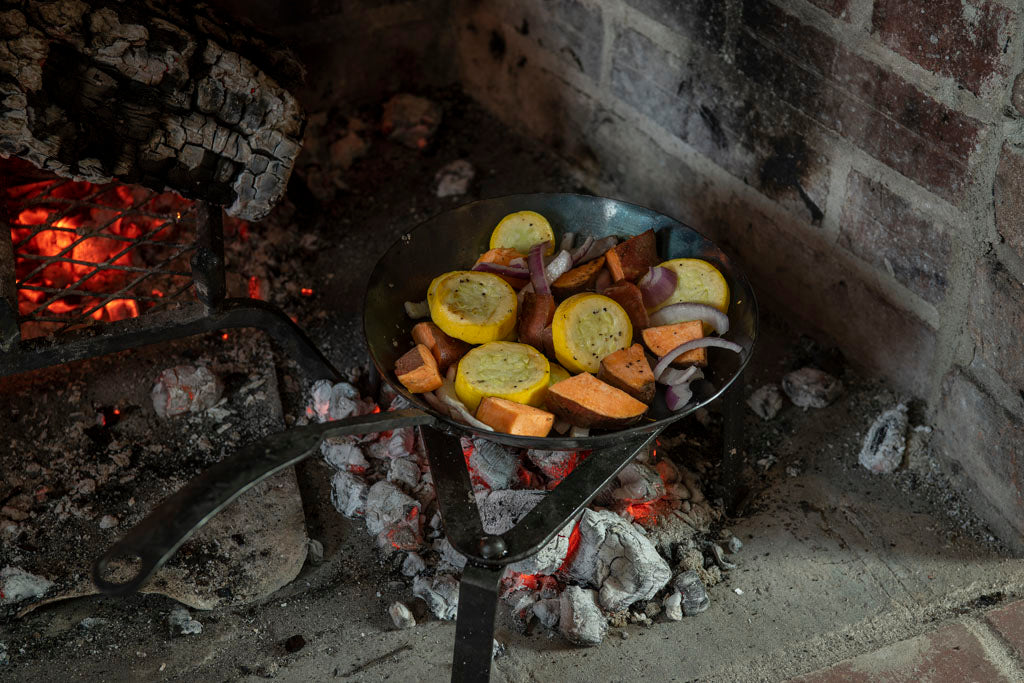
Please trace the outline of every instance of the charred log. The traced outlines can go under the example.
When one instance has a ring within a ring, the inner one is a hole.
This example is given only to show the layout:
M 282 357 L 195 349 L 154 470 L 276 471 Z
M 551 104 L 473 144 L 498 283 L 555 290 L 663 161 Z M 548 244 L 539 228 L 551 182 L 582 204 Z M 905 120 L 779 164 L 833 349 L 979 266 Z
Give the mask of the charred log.
M 86 2 L 79 0 L 25 0 L 0 11 L 0 155 L 20 157 L 63 177 L 102 183 L 115 179 L 222 204 L 230 215 L 252 220 L 264 217 L 283 194 L 301 143 L 304 114 L 294 97 L 246 58 L 223 47 L 225 34 L 209 22 L 195 22 L 186 29 L 146 3 Z

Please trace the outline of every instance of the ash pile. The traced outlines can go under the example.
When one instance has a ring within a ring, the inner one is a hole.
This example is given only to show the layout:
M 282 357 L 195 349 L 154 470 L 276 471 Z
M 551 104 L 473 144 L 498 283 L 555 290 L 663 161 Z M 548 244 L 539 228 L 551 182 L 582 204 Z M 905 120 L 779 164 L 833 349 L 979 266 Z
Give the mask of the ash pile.
M 742 543 L 721 527 L 721 507 L 705 497 L 701 481 L 712 471 L 710 462 L 700 457 L 701 445 L 686 435 L 659 439 L 656 446 L 631 462 L 579 517 L 570 521 L 534 556 L 508 566 L 499 591 L 514 626 L 526 633 L 540 627 L 556 632 L 575 645 L 598 645 L 612 628 L 683 619 L 703 612 L 711 605 L 707 589 L 722 581 Z M 398 629 L 416 624 L 409 602 L 420 598 L 437 619 L 454 619 L 457 613 L 459 577 L 466 560 L 446 540 L 425 449 L 412 427 L 382 433 L 330 438 L 322 444 L 322 457 L 333 469 L 331 503 L 346 518 L 363 520 L 385 563 L 400 567 L 412 591 L 408 601 L 392 603 L 388 611 Z M 502 534 L 512 527 L 591 454 L 586 451 L 548 451 L 513 449 L 482 439 L 463 438 L 461 444 L 486 534 Z M 319 381 L 313 386 L 306 419 L 324 422 L 378 409 L 348 384 Z M 391 411 L 409 406 L 405 399 L 385 390 L 380 407 Z

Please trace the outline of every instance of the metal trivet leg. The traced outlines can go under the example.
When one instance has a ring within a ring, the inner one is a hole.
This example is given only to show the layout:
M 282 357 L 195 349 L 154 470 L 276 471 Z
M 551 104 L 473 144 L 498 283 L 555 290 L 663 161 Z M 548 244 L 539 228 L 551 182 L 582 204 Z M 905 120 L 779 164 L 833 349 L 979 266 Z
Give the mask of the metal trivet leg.
M 429 461 L 437 498 L 447 537 L 454 549 L 468 558 L 461 580 L 452 675 L 452 681 L 477 683 L 489 680 L 498 585 L 506 565 L 531 557 L 545 545 L 572 519 L 640 452 L 654 440 L 659 432 L 653 432 L 592 453 L 550 492 L 516 525 L 500 536 L 485 534 L 458 437 L 426 426 L 421 430 Z

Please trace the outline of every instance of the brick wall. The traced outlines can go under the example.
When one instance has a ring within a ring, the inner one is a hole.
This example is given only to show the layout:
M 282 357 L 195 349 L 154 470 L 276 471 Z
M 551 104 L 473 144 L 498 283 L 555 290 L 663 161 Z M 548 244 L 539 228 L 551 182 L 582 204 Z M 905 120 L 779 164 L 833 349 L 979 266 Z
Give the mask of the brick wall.
M 973 489 L 994 530 L 1019 547 L 1024 544 L 1024 284 L 1024 85 L 1019 2 L 999 0 L 454 0 L 451 20 L 460 77 L 468 92 L 513 126 L 545 141 L 574 164 L 590 186 L 601 192 L 655 208 L 697 227 L 741 257 L 761 298 L 772 299 L 836 340 L 851 360 L 930 403 L 936 431 L 933 442 L 963 486 Z

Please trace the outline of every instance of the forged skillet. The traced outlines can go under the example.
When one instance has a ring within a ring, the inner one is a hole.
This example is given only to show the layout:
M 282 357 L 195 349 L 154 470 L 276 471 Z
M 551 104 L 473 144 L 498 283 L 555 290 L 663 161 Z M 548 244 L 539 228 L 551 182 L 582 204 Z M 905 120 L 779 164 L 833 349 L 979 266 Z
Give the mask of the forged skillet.
M 477 201 L 433 217 L 397 240 L 375 266 L 368 283 L 364 305 L 364 334 L 370 356 L 381 377 L 412 404 L 411 408 L 290 429 L 259 440 L 218 463 L 164 501 L 110 549 L 94 565 L 94 581 L 101 591 L 114 594 L 138 590 L 190 535 L 251 486 L 317 452 L 324 437 L 384 431 L 406 426 L 433 426 L 424 435 L 434 432 L 482 437 L 512 447 L 552 450 L 614 450 L 646 443 L 667 426 L 716 399 L 735 381 L 751 358 L 758 328 L 757 305 L 748 281 L 726 254 L 696 231 L 655 211 L 612 199 L 576 194 L 527 194 Z M 418 395 L 410 394 L 394 375 L 395 361 L 412 346 L 410 331 L 414 322 L 405 315 L 404 301 L 421 301 L 431 280 L 441 273 L 470 267 L 487 248 L 492 229 L 506 214 L 529 209 L 546 216 L 559 239 L 566 232 L 575 232 L 579 239 L 612 235 L 627 237 L 655 229 L 659 255 L 664 259 L 689 257 L 707 260 L 722 272 L 730 287 L 730 330 L 724 337 L 743 347 L 739 354 L 710 347 L 706 380 L 693 384 L 695 399 L 686 409 L 673 413 L 666 408 L 661 391 L 642 422 L 631 428 L 579 437 L 525 437 L 478 430 L 440 414 Z M 588 503 L 603 482 L 627 463 L 634 447 L 620 463 L 579 485 L 597 487 L 565 509 L 547 511 L 561 515 Z M 463 523 L 444 502 L 467 492 L 448 486 L 435 475 L 446 530 L 453 537 L 453 524 Z M 513 554 L 502 553 L 501 565 L 530 554 L 526 551 L 548 540 L 536 537 Z M 433 470 L 437 464 L 433 451 L 452 442 L 427 438 Z

